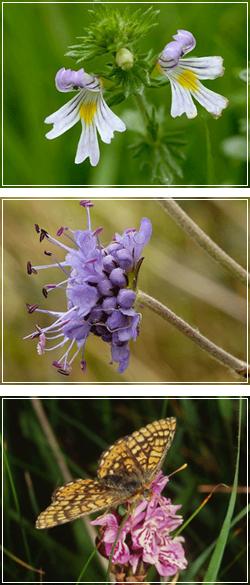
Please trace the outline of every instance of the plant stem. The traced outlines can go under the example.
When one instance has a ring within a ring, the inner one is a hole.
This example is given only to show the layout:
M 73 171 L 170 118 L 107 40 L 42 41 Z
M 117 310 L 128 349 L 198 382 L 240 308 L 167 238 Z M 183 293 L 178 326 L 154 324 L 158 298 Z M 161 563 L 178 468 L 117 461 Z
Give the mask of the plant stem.
M 215 359 L 223 365 L 228 367 L 242 377 L 247 378 L 248 374 L 248 367 L 247 363 L 238 359 L 221 348 L 208 339 L 197 330 L 156 299 L 141 291 L 138 291 L 137 299 L 139 303 L 147 307 L 167 321 L 195 343 L 202 349 L 210 354 Z
M 221 265 L 228 270 L 243 283 L 247 285 L 248 274 L 246 270 L 226 253 L 183 211 L 176 201 L 170 198 L 164 199 L 159 200 L 159 201 L 163 208 L 186 233 L 215 260 Z
M 145 123 L 145 126 L 147 126 L 148 122 L 148 115 L 146 106 L 145 101 L 141 95 L 137 94 L 134 97 L 136 104 L 140 112 Z
M 215 179 L 214 166 L 214 161 L 213 157 L 212 152 L 211 140 L 209 127 L 207 119 L 204 114 L 205 141 L 206 139 L 206 151 L 207 173 L 207 181 L 209 185 L 212 185 L 216 183 Z

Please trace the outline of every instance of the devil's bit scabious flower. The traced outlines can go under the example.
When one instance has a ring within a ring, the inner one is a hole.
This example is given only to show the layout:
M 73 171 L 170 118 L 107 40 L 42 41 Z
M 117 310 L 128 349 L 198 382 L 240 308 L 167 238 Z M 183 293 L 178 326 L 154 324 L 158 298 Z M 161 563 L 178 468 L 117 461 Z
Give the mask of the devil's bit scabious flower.
M 71 246 L 66 245 L 35 224 L 35 228 L 41 241 L 45 240 L 59 247 L 66 252 L 65 261 L 52 263 L 44 266 L 32 266 L 31 262 L 27 263 L 27 274 L 36 274 L 41 269 L 59 267 L 65 275 L 61 283 L 55 284 L 48 284 L 43 287 L 43 293 L 46 298 L 50 292 L 59 288 L 66 288 L 67 309 L 63 311 L 53 311 L 41 309 L 35 304 L 27 304 L 28 313 L 46 313 L 55 319 L 53 323 L 46 327 L 35 326 L 37 330 L 24 338 L 38 338 L 37 352 L 41 355 L 48 351 L 67 346 L 65 353 L 53 363 L 59 372 L 67 376 L 70 372 L 72 363 L 78 353 L 82 351 L 81 368 L 85 371 L 84 349 L 88 335 L 92 333 L 111 345 L 112 362 L 118 362 L 118 370 L 121 374 L 128 367 L 130 353 L 129 348 L 129 341 L 137 337 L 139 330 L 140 314 L 133 309 L 136 297 L 136 286 L 138 273 L 142 260 L 141 253 L 151 236 L 152 228 L 150 219 L 142 218 L 139 231 L 128 229 L 121 235 L 116 233 L 110 245 L 102 247 L 99 238 L 102 228 L 91 230 L 90 209 L 93 205 L 90 201 L 81 201 L 81 205 L 86 209 L 88 220 L 88 230 L 72 230 L 67 227 L 61 227 L 57 232 L 58 237 L 65 235 L 70 241 Z M 47 347 L 48 342 L 56 340 L 55 346 Z M 52 252 L 45 251 L 45 255 L 52 256 Z
M 82 69 L 75 71 L 63 68 L 57 72 L 55 80 L 56 88 L 61 92 L 68 92 L 77 91 L 77 95 L 57 111 L 45 119 L 45 123 L 49 124 L 53 123 L 53 128 L 45 135 L 49 140 L 57 137 L 64 133 L 72 127 L 81 119 L 82 130 L 75 159 L 76 164 L 82 163 L 88 156 L 92 166 L 96 166 L 99 162 L 100 154 L 97 136 L 97 130 L 103 142 L 110 143 L 114 135 L 114 131 L 124 132 L 126 127 L 122 120 L 112 112 L 105 102 L 103 97 L 101 83 L 98 77 L 88 74 Z
M 222 57 L 218 56 L 182 59 L 182 56 L 193 50 L 196 45 L 196 41 L 192 33 L 184 30 L 178 30 L 176 34 L 173 36 L 174 40 L 166 45 L 159 58 L 158 63 L 162 72 L 170 81 L 172 96 L 171 114 L 174 118 L 185 113 L 189 119 L 197 116 L 197 110 L 192 98 L 193 97 L 210 113 L 216 118 L 220 116 L 223 109 L 227 107 L 228 103 L 227 99 L 219 94 L 212 91 L 204 86 L 199 80 L 214 79 L 224 74 L 223 61 Z
M 123 516 L 116 510 L 101 516 L 90 523 L 100 527 L 100 535 L 98 541 L 98 551 L 108 559 L 112 553 L 112 570 L 115 574 L 122 571 L 126 576 L 133 575 L 137 577 L 145 575 L 152 564 L 155 567 L 159 575 L 169 577 L 186 568 L 187 562 L 183 546 L 184 539 L 180 537 L 174 537 L 171 533 L 184 522 L 182 516 L 177 513 L 181 506 L 172 504 L 171 500 L 161 495 L 169 479 L 160 472 L 151 485 L 150 492 L 150 499 L 143 498 L 135 507 L 127 510 L 127 516 L 125 521 Z

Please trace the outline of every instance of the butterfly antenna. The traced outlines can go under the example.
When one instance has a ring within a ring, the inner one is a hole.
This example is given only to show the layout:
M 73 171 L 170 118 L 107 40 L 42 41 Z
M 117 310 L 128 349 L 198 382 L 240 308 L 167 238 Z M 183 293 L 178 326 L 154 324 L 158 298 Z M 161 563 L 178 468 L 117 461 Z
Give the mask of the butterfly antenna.
M 170 474 L 169 473 L 168 477 L 171 477 L 177 473 L 187 468 L 188 464 L 186 463 L 184 463 L 184 464 L 175 470 Z

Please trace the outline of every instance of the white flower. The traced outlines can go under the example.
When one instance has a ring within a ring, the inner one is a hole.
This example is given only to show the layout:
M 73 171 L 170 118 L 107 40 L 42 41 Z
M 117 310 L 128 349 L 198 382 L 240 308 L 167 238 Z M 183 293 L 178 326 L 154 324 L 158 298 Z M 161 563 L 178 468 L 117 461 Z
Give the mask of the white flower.
M 53 128 L 45 135 L 49 139 L 53 139 L 63 134 L 81 120 L 82 130 L 75 159 L 76 164 L 82 163 L 88 156 L 92 166 L 96 166 L 99 162 L 100 154 L 97 136 L 97 130 L 103 142 L 110 143 L 114 135 L 114 131 L 122 132 L 126 130 L 126 126 L 120 118 L 113 113 L 107 105 L 103 97 L 101 85 L 99 80 L 96 76 L 89 75 L 82 69 L 78 71 L 66 70 L 63 68 L 58 71 L 55 79 L 57 90 L 64 92 L 78 90 L 77 95 L 57 111 L 45 119 L 45 123 L 49 124 L 53 123 Z
M 197 110 L 192 98 L 194 97 L 204 108 L 216 118 L 220 116 L 223 109 L 227 107 L 228 101 L 225 97 L 205 87 L 199 80 L 214 79 L 224 74 L 223 61 L 222 57 L 218 56 L 181 59 L 182 56 L 194 48 L 196 42 L 192 34 L 187 31 L 179 30 L 173 38 L 175 39 L 165 47 L 159 58 L 158 63 L 162 72 L 170 81 L 172 96 L 171 114 L 173 118 L 186 114 L 188 118 L 193 118 L 197 116 Z

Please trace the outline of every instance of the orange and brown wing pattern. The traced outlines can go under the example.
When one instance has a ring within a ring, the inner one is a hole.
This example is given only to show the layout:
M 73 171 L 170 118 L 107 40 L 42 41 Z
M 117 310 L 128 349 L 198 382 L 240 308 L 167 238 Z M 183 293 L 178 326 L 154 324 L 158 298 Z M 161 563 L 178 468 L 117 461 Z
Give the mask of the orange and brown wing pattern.
M 81 479 L 71 482 L 57 489 L 52 496 L 52 502 L 38 517 L 36 523 L 36 528 L 41 529 L 50 528 L 62 524 L 105 508 L 119 504 L 121 495 L 117 495 L 114 491 L 103 486 L 98 480 L 84 479 Z
M 128 436 L 120 439 L 106 451 L 102 454 L 98 468 L 98 478 L 104 478 L 108 475 L 116 474 L 127 475 L 135 474 L 139 469 L 139 475 L 147 481 L 155 475 L 160 469 L 167 452 L 172 442 L 174 436 L 176 425 L 176 420 L 173 416 L 168 418 L 159 420 L 149 424 Z

